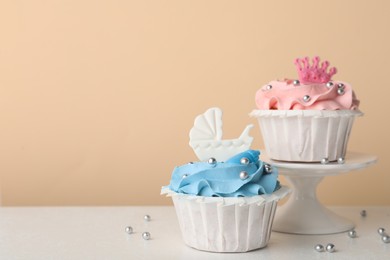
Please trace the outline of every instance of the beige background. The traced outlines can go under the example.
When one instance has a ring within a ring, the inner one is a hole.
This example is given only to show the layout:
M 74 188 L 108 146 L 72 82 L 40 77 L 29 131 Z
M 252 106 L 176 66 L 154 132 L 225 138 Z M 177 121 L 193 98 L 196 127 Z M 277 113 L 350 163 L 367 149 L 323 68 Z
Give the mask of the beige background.
M 378 155 L 379 163 L 367 170 L 326 178 L 319 188 L 319 199 L 329 205 L 390 205 L 389 138 L 389 89 L 390 52 L 389 17 L 390 1 L 385 0 L 355 1 L 270 1 L 182 0 L 140 1 L 118 0 L 108 1 L 82 0 L 42 1 L 17 0 L 0 2 L 0 179 L 3 205 L 146 205 L 171 204 L 170 200 L 159 195 L 161 186 L 168 184 L 173 166 L 195 160 L 195 156 L 188 145 L 188 134 L 195 116 L 212 106 L 223 107 L 225 138 L 237 137 L 247 123 L 257 123 L 247 115 L 255 107 L 254 94 L 259 87 L 272 79 L 296 76 L 293 60 L 297 57 L 318 55 L 329 60 L 340 72 L 334 77 L 351 83 L 361 101 L 361 109 L 366 115 L 356 121 L 350 141 L 349 149 Z M 255 138 L 254 148 L 263 147 L 257 124 L 252 133 Z

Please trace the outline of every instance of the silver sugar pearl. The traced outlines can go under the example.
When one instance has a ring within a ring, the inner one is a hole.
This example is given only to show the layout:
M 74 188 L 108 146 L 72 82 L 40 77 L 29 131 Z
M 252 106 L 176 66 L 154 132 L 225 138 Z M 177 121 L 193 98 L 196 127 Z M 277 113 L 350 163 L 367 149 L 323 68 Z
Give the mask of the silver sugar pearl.
M 311 99 L 312 98 L 308 95 L 305 95 L 303 98 L 304 103 L 305 102 L 309 102 Z
M 345 88 L 344 84 L 343 83 L 339 83 L 337 84 L 338 88 Z
M 208 163 L 215 166 L 217 164 L 217 160 L 214 158 L 212 157 L 208 159 Z
M 150 233 L 148 232 L 143 232 L 142 234 L 142 238 L 145 240 L 149 240 L 151 237 Z
M 145 215 L 144 218 L 145 221 L 150 221 L 151 219 L 150 215 Z
M 334 85 L 333 82 L 329 81 L 331 82 L 327 82 L 326 85 L 328 88 L 332 87 Z
M 318 244 L 313 248 L 318 252 L 323 252 L 324 250 L 324 249 L 323 245 L 319 244 Z
M 383 235 L 385 236 L 381 236 L 383 237 L 381 238 L 384 243 L 390 243 L 390 236 L 386 235 Z
M 360 213 L 360 214 L 362 217 L 366 217 L 367 213 L 366 210 L 362 210 Z
M 338 158 L 337 162 L 339 163 L 337 164 L 344 164 L 345 163 L 345 159 L 343 157 L 339 157 L 341 158 Z
M 264 169 L 266 173 L 272 173 L 272 166 L 269 164 L 264 164 Z
M 188 164 L 195 164 L 193 162 L 189 162 Z
M 182 179 L 183 179 L 189 176 L 189 174 L 183 174 Z
M 355 230 L 351 230 L 348 232 L 348 236 L 351 238 L 356 238 L 357 234 Z
M 383 236 L 383 235 L 387 234 L 385 232 L 385 229 L 384 228 L 380 228 L 377 230 L 379 234 Z
M 125 232 L 129 234 L 132 234 L 133 232 L 133 228 L 130 226 L 128 226 L 125 228 Z
M 331 253 L 335 252 L 335 245 L 331 243 L 329 243 L 326 247 L 326 251 Z
M 345 92 L 344 88 L 339 88 L 338 87 L 337 92 L 339 95 L 343 95 Z
M 243 157 L 242 159 L 241 157 L 240 163 L 244 165 L 250 164 L 249 163 L 249 159 L 245 157 Z
M 322 159 L 321 160 L 321 164 L 328 164 L 329 163 L 329 159 L 326 157 Z
M 300 84 L 300 81 L 298 80 L 294 80 L 293 82 L 293 86 L 294 85 L 296 86 Z
M 272 89 L 272 85 L 267 85 L 266 88 L 268 90 Z
M 249 176 L 247 172 L 245 171 L 241 171 L 239 175 L 240 179 L 243 180 L 247 179 Z

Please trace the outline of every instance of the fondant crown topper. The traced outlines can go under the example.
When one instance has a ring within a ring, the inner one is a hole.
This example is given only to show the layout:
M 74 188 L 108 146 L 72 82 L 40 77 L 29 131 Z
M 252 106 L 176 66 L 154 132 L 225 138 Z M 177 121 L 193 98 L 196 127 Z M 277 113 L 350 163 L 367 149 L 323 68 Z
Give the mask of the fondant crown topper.
M 330 81 L 332 76 L 337 73 L 337 69 L 334 67 L 330 68 L 328 73 L 327 70 L 329 66 L 329 62 L 325 60 L 321 63 L 321 67 L 319 67 L 320 58 L 317 56 L 312 59 L 312 64 L 311 66 L 308 56 L 302 59 L 298 58 L 294 61 L 297 69 L 300 82 L 305 83 L 303 84 L 310 83 L 326 83 Z

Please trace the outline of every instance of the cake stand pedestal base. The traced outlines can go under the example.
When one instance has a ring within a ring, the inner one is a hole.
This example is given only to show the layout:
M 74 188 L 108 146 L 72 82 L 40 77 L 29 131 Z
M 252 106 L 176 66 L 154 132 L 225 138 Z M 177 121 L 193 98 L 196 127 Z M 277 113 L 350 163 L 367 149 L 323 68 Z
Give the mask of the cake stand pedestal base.
M 350 221 L 337 215 L 320 204 L 316 196 L 316 187 L 324 177 L 296 176 L 286 176 L 286 178 L 293 187 L 293 191 L 288 201 L 277 210 L 277 214 L 274 221 L 273 230 L 279 232 L 299 234 L 327 234 L 343 232 L 354 228 L 354 224 Z
M 349 172 L 353 170 L 363 169 L 376 162 L 376 156 L 351 152 L 348 153 L 344 164 L 332 163 L 325 164 L 315 163 L 295 163 L 275 161 L 263 156 L 263 161 L 267 161 L 278 168 L 280 174 L 285 176 L 287 180 L 292 186 L 292 194 L 286 203 L 277 209 L 275 219 L 273 225 L 273 230 L 279 232 L 297 234 L 330 234 L 344 232 L 354 228 L 352 221 L 346 219 L 334 213 L 322 205 L 317 199 L 316 192 L 318 185 L 324 177 Z

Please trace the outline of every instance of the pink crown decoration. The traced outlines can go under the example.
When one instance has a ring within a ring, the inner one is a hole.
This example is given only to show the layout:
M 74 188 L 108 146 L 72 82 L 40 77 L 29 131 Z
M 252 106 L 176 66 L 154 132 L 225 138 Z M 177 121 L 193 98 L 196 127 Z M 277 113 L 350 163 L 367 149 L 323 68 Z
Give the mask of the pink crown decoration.
M 330 81 L 332 76 L 337 73 L 337 69 L 334 67 L 330 68 L 328 73 L 327 70 L 329 66 L 329 62 L 325 60 L 321 63 L 321 67 L 319 67 L 320 60 L 321 59 L 317 56 L 312 59 L 312 64 L 311 66 L 308 56 L 302 59 L 298 58 L 294 61 L 297 68 L 298 73 L 300 82 L 304 84 L 309 83 L 326 83 Z

